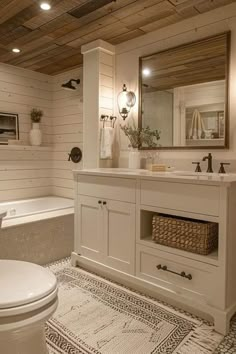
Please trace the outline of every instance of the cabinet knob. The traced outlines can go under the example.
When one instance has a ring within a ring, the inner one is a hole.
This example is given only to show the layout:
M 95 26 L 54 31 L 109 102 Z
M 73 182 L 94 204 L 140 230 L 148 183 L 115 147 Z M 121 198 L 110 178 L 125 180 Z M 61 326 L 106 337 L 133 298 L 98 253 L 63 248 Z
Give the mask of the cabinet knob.
M 108 203 L 105 201 L 103 201 L 103 205 L 106 205 Z
M 99 199 L 98 204 L 102 204 L 102 201 L 100 200 Z

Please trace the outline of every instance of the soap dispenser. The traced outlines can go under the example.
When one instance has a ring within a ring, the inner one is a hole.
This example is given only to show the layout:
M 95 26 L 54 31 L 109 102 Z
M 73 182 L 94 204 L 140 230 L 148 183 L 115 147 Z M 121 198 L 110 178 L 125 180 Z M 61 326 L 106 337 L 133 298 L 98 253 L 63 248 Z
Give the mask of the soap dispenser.
M 151 152 L 149 152 L 147 153 L 146 162 L 146 169 L 149 170 L 151 169 L 153 162 L 153 157 Z

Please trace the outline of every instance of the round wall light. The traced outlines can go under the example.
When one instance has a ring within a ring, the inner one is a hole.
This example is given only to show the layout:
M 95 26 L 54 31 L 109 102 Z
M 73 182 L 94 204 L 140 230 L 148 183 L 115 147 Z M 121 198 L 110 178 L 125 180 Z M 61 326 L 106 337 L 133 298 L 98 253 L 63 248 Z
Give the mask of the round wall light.
M 136 101 L 136 97 L 134 92 L 130 91 L 128 91 L 126 86 L 124 83 L 123 88 L 123 89 L 118 95 L 118 104 L 119 112 L 124 121 L 127 118 L 130 111 L 133 106 L 135 105 Z
M 51 9 L 51 5 L 47 2 L 43 2 L 40 4 L 40 8 L 43 10 L 47 11 Z
M 12 52 L 16 53 L 20 53 L 22 51 L 18 48 L 14 48 L 13 47 Z

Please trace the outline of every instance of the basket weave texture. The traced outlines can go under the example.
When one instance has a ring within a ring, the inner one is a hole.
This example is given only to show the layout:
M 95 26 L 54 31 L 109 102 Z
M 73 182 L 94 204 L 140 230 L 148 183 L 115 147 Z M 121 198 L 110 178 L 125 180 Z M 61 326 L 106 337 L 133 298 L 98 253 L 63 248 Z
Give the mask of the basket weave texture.
M 204 221 L 199 221 L 188 219 L 159 214 L 153 216 L 152 225 L 152 240 L 159 244 L 164 245 L 175 248 L 181 249 L 186 251 L 204 255 L 211 253 L 218 245 L 218 224 Z

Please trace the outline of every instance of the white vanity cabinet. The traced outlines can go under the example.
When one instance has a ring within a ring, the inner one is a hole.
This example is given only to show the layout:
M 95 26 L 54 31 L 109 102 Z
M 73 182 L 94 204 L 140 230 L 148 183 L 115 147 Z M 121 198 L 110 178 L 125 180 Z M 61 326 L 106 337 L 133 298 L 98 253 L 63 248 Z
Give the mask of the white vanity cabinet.
M 104 257 L 103 240 L 103 211 L 99 203 L 100 199 L 94 197 L 79 195 L 76 206 L 77 208 L 78 228 L 78 241 L 76 249 L 79 253 L 88 258 L 98 261 L 102 262 Z
M 236 311 L 236 280 L 235 276 L 236 262 L 236 219 L 235 215 L 236 207 L 236 175 L 221 177 L 182 177 L 169 174 L 157 174 L 135 171 L 125 173 L 114 169 L 74 171 L 76 197 L 75 220 L 75 251 L 72 255 L 72 264 L 80 264 L 128 285 L 156 296 L 200 315 L 204 314 L 213 318 L 216 330 L 223 334 L 227 333 L 230 319 Z M 188 252 L 182 250 L 160 245 L 152 241 L 152 216 L 159 213 L 193 219 L 213 222 L 218 224 L 218 249 L 206 256 Z
M 76 252 L 85 258 L 100 262 L 105 265 L 126 273 L 134 274 L 135 270 L 135 250 L 134 246 L 135 240 L 135 182 L 131 180 L 119 179 L 94 178 L 93 176 L 87 176 L 86 178 L 78 177 L 78 181 L 76 187 L 77 191 L 76 206 L 77 212 L 76 219 Z

